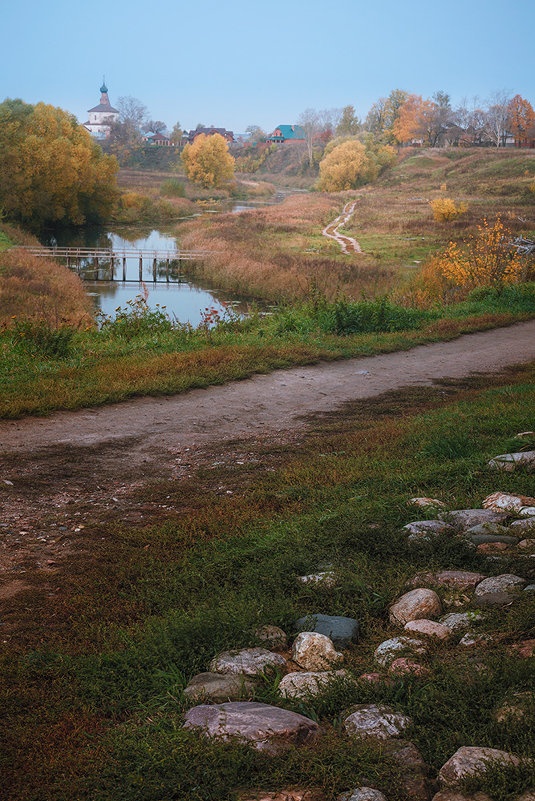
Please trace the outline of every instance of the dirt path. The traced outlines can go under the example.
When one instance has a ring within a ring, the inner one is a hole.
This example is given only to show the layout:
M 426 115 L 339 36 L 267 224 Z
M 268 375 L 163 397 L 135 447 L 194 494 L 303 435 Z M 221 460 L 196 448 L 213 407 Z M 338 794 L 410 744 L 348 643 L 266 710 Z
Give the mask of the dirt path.
M 212 460 L 223 451 L 239 464 L 247 457 L 248 443 L 265 440 L 291 441 L 306 424 L 305 415 L 331 411 L 347 401 L 373 397 L 409 385 L 431 385 L 436 379 L 461 378 L 477 372 L 491 374 L 511 365 L 535 360 L 535 320 L 508 327 L 464 336 L 453 341 L 417 347 L 409 351 L 279 371 L 220 386 L 164 398 L 149 397 L 89 410 L 56 413 L 47 418 L 28 418 L 18 421 L 0 421 L 0 595 L 25 589 L 18 572 L 34 569 L 53 572 L 78 544 L 85 523 L 114 517 L 134 523 L 150 519 L 152 512 L 165 513 L 166 505 L 153 509 L 141 490 L 154 479 L 175 481 L 191 476 L 199 459 Z
M 358 201 L 354 200 L 347 203 L 344 207 L 342 214 L 323 229 L 322 234 L 327 237 L 335 240 L 339 245 L 343 253 L 349 255 L 363 252 L 358 242 L 353 238 L 339 233 L 338 229 L 342 226 L 347 223 L 354 213 L 356 205 Z

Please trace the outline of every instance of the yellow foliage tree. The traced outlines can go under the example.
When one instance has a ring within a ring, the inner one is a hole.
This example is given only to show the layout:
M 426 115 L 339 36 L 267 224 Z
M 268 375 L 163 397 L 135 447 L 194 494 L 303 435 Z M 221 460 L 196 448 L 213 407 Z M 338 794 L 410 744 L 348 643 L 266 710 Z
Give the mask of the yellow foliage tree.
M 341 191 L 356 188 L 374 180 L 383 169 L 395 160 L 395 151 L 390 146 L 379 146 L 372 150 L 368 148 L 360 141 L 356 139 L 349 139 L 326 149 L 326 154 L 320 163 L 320 175 L 319 188 L 325 191 Z
M 458 207 L 451 198 L 442 197 L 433 199 L 430 203 L 435 221 L 440 222 L 448 222 L 453 220 L 465 213 L 468 209 L 467 204 L 459 203 Z
M 87 131 L 77 123 L 76 118 L 58 108 L 40 103 L 35 106 L 28 105 L 19 100 L 9 101 L 0 104 L 0 204 L 7 216 L 36 224 L 61 222 L 75 225 L 108 217 L 116 197 L 116 177 L 118 166 L 115 158 L 104 155 L 99 145 L 94 142 Z
M 189 180 L 206 188 L 219 188 L 223 186 L 234 178 L 234 159 L 228 151 L 228 144 L 224 138 L 218 134 L 207 136 L 202 133 L 195 138 L 193 143 L 185 146 L 181 156 L 186 175 Z

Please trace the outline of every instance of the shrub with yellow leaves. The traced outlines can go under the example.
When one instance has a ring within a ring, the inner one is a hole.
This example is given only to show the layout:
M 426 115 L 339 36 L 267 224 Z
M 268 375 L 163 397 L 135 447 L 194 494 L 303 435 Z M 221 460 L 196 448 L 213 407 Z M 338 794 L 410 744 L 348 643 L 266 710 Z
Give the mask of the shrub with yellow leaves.
M 467 211 L 468 207 L 466 204 L 460 203 L 457 207 L 451 198 L 442 197 L 433 199 L 430 203 L 435 221 L 440 222 L 449 222 L 459 217 Z
M 463 246 L 451 242 L 443 253 L 433 258 L 431 272 L 437 274 L 461 289 L 468 290 L 481 286 L 489 286 L 510 283 L 517 283 L 527 279 L 530 266 L 529 260 L 508 245 L 512 235 L 499 218 L 492 224 L 485 219 L 482 225 L 478 226 L 477 231 Z

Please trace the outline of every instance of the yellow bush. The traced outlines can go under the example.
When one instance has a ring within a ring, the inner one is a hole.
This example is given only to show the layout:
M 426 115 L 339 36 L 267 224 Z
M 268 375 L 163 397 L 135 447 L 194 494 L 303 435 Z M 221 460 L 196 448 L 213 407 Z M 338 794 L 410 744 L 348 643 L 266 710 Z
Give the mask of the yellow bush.
M 434 274 L 442 277 L 461 289 L 470 290 L 476 287 L 519 282 L 526 278 L 528 265 L 524 257 L 506 245 L 512 236 L 499 219 L 492 226 L 486 219 L 463 247 L 451 242 L 443 253 L 433 258 L 429 266 L 430 277 Z
M 465 213 L 468 209 L 468 205 L 460 203 L 457 207 L 451 198 L 446 198 L 436 198 L 429 202 L 432 208 L 435 221 L 440 222 L 448 222 L 453 220 Z
M 134 208 L 139 209 L 142 207 L 144 201 L 144 197 L 138 193 L 131 191 L 129 191 L 122 194 L 120 198 L 120 202 L 123 208 L 126 209 Z

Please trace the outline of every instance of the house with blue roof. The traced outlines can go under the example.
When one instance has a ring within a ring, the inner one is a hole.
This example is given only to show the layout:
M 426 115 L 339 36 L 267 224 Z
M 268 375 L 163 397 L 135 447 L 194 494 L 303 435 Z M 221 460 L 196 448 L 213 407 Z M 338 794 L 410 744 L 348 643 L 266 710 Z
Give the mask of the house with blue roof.
M 304 129 L 299 125 L 279 125 L 266 141 L 273 143 L 298 142 L 306 142 L 306 135 Z

